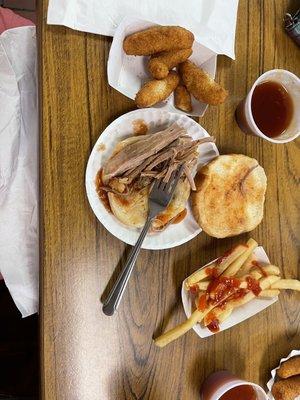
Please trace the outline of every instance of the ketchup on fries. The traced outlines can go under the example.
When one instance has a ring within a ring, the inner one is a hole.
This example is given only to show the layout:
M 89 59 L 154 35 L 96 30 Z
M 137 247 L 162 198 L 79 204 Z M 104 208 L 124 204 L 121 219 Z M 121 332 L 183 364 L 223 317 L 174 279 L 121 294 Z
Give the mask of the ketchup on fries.
M 230 316 L 234 309 L 247 303 L 256 298 L 270 298 L 278 296 L 280 289 L 290 289 L 300 291 L 300 281 L 293 279 L 282 279 L 280 275 L 280 269 L 274 265 L 261 265 L 255 258 L 253 252 L 258 246 L 257 242 L 250 238 L 246 244 L 239 245 L 229 251 L 205 268 L 200 269 L 187 278 L 185 282 L 185 287 L 192 297 L 195 308 L 191 315 L 186 321 L 155 339 L 155 344 L 161 348 L 184 334 L 196 324 L 200 323 L 216 334 L 220 329 L 220 325 Z

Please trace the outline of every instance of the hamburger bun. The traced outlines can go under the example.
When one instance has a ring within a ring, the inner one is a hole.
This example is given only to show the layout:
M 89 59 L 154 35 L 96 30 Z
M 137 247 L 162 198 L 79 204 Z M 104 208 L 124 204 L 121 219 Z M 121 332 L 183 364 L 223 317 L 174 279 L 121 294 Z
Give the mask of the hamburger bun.
M 108 193 L 108 197 L 111 209 L 116 218 L 124 224 L 131 227 L 138 228 L 143 227 L 146 221 L 148 210 L 148 200 L 150 185 L 138 191 L 135 191 L 125 197 L 112 193 Z M 171 201 L 166 209 L 156 217 L 152 223 L 152 230 L 161 230 L 174 218 L 185 209 L 187 200 L 188 200 L 190 193 L 190 186 L 186 178 L 179 181 Z
M 223 155 L 216 158 L 200 170 L 197 175 L 195 180 L 196 186 L 196 191 L 191 194 L 191 204 L 193 213 L 196 220 L 202 229 L 209 235 L 218 238 L 223 238 L 236 235 L 253 230 L 262 221 L 267 179 L 264 170 L 255 159 L 242 155 Z

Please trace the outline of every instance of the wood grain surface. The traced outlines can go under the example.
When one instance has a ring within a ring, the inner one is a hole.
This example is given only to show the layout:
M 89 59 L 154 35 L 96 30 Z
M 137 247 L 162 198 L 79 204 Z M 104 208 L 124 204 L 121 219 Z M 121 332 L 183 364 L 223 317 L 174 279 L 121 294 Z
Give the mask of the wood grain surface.
M 268 186 L 264 220 L 251 234 L 223 240 L 214 239 L 203 233 L 190 242 L 169 251 L 142 251 L 135 271 L 118 312 L 113 318 L 102 315 L 100 298 L 116 277 L 129 252 L 129 247 L 112 236 L 97 221 L 88 204 L 85 191 L 84 177 L 87 160 L 94 143 L 103 129 L 118 116 L 135 108 L 133 102 L 108 86 L 106 75 L 106 67 L 111 38 L 78 32 L 62 27 L 46 25 L 47 0 L 40 0 L 40 49 L 41 157 L 41 306 L 41 387 L 43 400 L 186 400 L 199 399 L 199 389 L 204 378 L 213 371 L 226 368 L 245 379 L 265 385 L 272 368 L 293 349 L 300 348 L 300 294 L 288 292 L 282 294 L 278 303 L 247 321 L 231 329 L 207 339 L 199 339 L 193 331 L 161 350 L 153 346 L 152 337 L 185 319 L 179 295 L 182 280 L 198 267 L 219 255 L 235 243 L 244 241 L 251 236 L 264 246 L 272 262 L 280 266 L 285 277 L 300 277 L 297 267 L 299 246 L 299 141 L 284 145 L 273 145 L 257 138 L 244 135 L 237 126 L 234 117 L 235 108 L 261 73 L 273 68 L 284 68 L 300 75 L 300 51 L 282 29 L 282 21 L 285 12 L 296 7 L 298 1 L 252 0 L 240 0 L 236 38 L 236 60 L 218 56 L 217 78 L 230 92 L 229 100 L 221 107 L 210 107 L 200 122 L 209 133 L 215 136 L 221 153 L 242 153 L 256 158 L 265 169 L 268 179 Z

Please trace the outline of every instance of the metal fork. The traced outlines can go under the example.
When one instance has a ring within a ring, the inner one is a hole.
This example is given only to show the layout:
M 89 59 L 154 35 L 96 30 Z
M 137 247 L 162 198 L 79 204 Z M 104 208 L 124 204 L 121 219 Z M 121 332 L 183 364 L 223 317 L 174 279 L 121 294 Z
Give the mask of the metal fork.
M 125 265 L 113 287 L 103 305 L 103 312 L 110 317 L 117 309 L 123 295 L 134 266 L 142 244 L 149 229 L 152 221 L 156 216 L 166 208 L 171 200 L 176 187 L 183 170 L 183 166 L 173 172 L 168 182 L 166 184 L 162 179 L 156 180 L 149 195 L 149 210 L 146 222 L 140 235 L 135 245 L 132 249 Z

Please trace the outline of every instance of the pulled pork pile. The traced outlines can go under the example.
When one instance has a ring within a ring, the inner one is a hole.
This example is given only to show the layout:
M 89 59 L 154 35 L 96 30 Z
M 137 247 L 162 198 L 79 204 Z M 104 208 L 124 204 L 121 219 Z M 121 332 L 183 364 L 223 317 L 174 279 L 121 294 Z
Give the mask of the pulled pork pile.
M 183 177 L 188 179 L 192 190 L 196 190 L 192 172 L 197 163 L 199 144 L 213 141 L 213 138 L 208 137 L 196 140 L 187 135 L 187 131 L 175 123 L 163 131 L 138 137 L 136 141 L 127 145 L 109 159 L 103 169 L 103 180 L 106 184 L 102 188 L 102 190 L 124 195 L 128 194 L 133 190 L 138 190 L 152 183 L 153 179 L 162 179 L 167 183 L 174 171 L 183 165 Z

